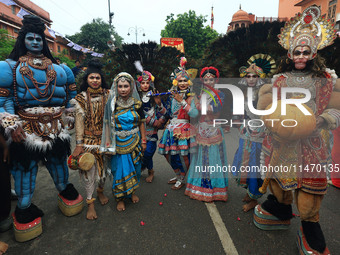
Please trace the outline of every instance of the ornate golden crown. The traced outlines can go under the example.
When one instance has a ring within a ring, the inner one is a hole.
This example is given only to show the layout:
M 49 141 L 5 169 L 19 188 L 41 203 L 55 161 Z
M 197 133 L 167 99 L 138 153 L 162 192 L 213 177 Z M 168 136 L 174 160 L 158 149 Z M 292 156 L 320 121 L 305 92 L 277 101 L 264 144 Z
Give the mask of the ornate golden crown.
M 334 24 L 332 23 L 324 17 L 321 17 L 321 12 L 320 8 L 315 5 L 313 5 L 304 10 L 302 14 L 298 14 L 293 18 L 285 24 L 285 26 L 281 30 L 281 32 L 278 36 L 280 45 L 288 51 L 288 56 L 292 58 L 294 49 L 299 46 L 309 46 L 312 52 L 312 54 L 316 54 L 318 50 L 322 49 L 332 44 L 336 37 L 336 30 L 334 30 Z

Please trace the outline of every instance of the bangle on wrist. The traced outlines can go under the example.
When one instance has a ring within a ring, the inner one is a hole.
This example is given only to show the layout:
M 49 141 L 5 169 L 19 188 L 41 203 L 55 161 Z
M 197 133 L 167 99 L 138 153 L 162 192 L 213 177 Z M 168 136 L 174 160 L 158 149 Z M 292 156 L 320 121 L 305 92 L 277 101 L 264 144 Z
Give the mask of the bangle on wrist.
M 147 143 L 146 139 L 142 139 L 142 144 L 146 144 Z
M 187 103 L 184 99 L 180 102 L 183 107 L 186 107 L 187 105 Z
M 76 140 L 76 145 L 82 145 L 83 144 L 83 140 Z

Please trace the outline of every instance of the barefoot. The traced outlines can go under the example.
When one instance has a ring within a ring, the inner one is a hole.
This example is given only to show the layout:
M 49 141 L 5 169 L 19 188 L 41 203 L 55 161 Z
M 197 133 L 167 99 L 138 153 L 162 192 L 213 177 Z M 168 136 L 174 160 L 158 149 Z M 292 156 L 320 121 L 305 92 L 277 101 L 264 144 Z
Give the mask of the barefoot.
M 108 197 L 105 196 L 103 192 L 98 192 L 97 190 L 97 196 L 101 204 L 102 205 L 103 205 L 107 204 L 109 200 Z
M 242 200 L 242 202 L 246 202 L 247 203 L 251 202 L 252 199 L 249 197 L 248 192 Z
M 148 171 L 149 176 L 146 178 L 146 182 L 148 183 L 152 183 L 154 176 L 154 170 L 153 169 Z
M 250 199 L 252 200 L 248 203 L 244 205 L 243 206 L 243 211 L 246 212 L 247 212 L 252 209 L 255 208 L 255 207 L 258 203 L 256 199 Z
M 97 215 L 94 207 L 94 203 L 92 203 L 88 205 L 88 209 L 86 217 L 88 220 L 92 220 L 97 219 Z
M 139 201 L 139 197 L 137 195 L 133 194 L 132 193 L 131 199 L 133 203 L 138 203 Z
M 125 205 L 124 201 L 119 201 L 117 204 L 117 210 L 120 211 L 125 211 Z
M 0 241 L 0 255 L 4 254 L 4 252 L 5 254 L 8 248 L 8 244 L 5 243 Z

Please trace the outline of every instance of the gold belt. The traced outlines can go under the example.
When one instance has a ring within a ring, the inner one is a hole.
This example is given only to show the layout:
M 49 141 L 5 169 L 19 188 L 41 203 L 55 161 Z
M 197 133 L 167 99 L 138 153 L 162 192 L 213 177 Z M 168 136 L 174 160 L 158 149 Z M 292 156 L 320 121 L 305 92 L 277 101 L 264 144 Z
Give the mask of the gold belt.
M 62 111 L 52 114 L 54 113 L 48 113 L 34 114 L 28 113 L 23 110 L 19 110 L 18 113 L 21 119 L 25 120 L 27 123 L 29 130 L 38 136 L 42 137 L 47 136 L 51 134 L 59 134 L 60 132 L 58 126 L 58 120 L 60 121 L 62 128 L 64 127 L 63 123 L 61 119 L 62 113 Z M 50 126 L 46 125 L 50 123 Z

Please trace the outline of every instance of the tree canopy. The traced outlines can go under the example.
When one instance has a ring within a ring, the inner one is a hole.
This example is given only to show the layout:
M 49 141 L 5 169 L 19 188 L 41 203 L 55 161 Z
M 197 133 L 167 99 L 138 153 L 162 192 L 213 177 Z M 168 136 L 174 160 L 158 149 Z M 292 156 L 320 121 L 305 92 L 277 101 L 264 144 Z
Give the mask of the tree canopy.
M 71 68 L 75 67 L 75 65 L 74 60 L 72 60 L 66 56 L 65 57 L 65 52 L 63 52 L 60 54 L 58 54 L 58 55 L 52 52 L 53 57 L 55 58 L 59 58 L 61 63 L 66 63 L 67 66 Z
M 0 60 L 5 60 L 8 56 L 12 50 L 14 46 L 15 42 L 15 40 L 10 38 L 8 35 L 8 34 L 7 30 L 4 29 L 0 29 Z
M 174 17 L 175 15 L 171 13 L 166 19 L 166 26 L 161 32 L 161 37 L 179 38 L 183 38 L 186 56 L 197 59 L 201 58 L 206 47 L 220 35 L 208 26 L 203 25 L 207 21 L 206 16 L 201 15 L 197 16 L 195 12 L 190 9 L 188 13 L 180 14 L 177 15 L 177 18 Z
M 103 52 L 109 49 L 107 42 L 112 39 L 111 35 L 113 36 L 115 45 L 116 47 L 120 47 L 122 43 L 123 39 L 122 37 L 118 35 L 113 26 L 111 27 L 109 23 L 104 22 L 101 18 L 93 19 L 92 23 L 87 23 L 80 28 L 81 32 L 75 34 L 67 37 L 72 41 L 80 45 L 91 48 L 97 52 Z

